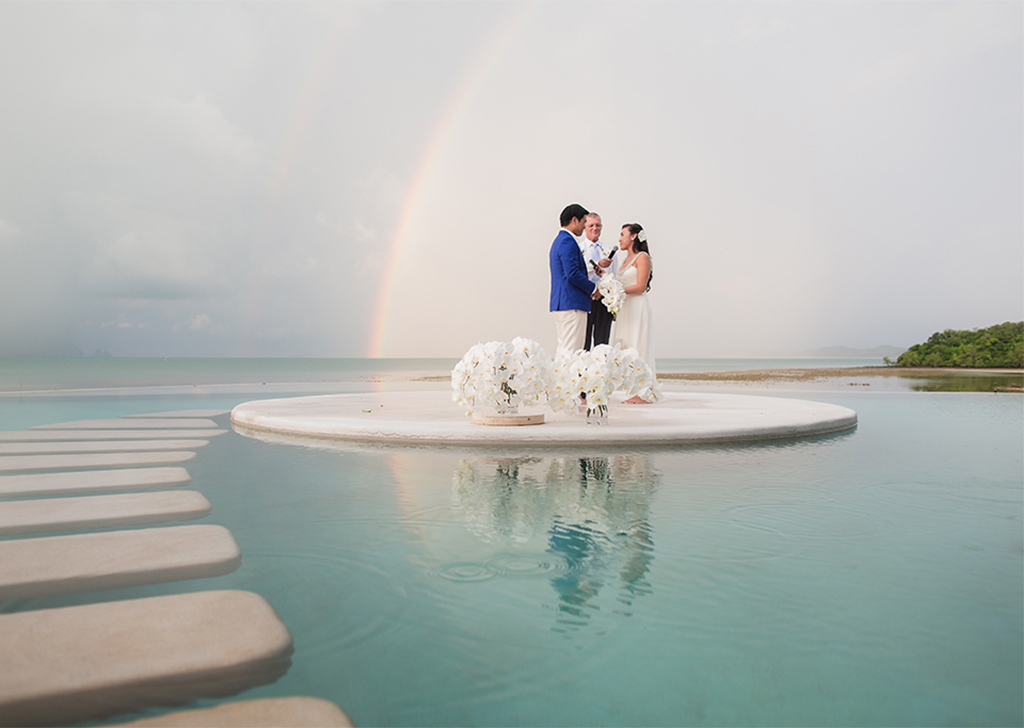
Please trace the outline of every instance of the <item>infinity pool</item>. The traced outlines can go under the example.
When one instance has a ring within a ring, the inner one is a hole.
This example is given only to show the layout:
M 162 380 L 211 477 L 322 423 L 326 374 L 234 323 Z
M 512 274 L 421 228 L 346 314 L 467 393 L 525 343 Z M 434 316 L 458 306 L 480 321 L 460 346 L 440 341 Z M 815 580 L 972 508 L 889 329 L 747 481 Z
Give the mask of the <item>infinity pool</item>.
M 296 649 L 291 670 L 280 681 L 238 696 L 312 695 L 335 700 L 361 725 L 1020 725 L 1024 719 L 1024 398 L 1014 394 L 800 392 L 798 396 L 844 405 L 859 412 L 858 430 L 834 437 L 774 444 L 643 451 L 528 453 L 399 449 L 377 450 L 267 443 L 232 433 L 212 440 L 188 466 L 197 488 L 214 504 L 208 521 L 229 527 L 242 548 L 243 566 L 229 577 L 1 604 L 4 611 L 206 589 L 239 588 L 265 595 L 294 633 Z M 255 397 L 218 394 L 205 396 L 52 398 L 31 411 L 52 421 L 146 411 L 224 406 Z

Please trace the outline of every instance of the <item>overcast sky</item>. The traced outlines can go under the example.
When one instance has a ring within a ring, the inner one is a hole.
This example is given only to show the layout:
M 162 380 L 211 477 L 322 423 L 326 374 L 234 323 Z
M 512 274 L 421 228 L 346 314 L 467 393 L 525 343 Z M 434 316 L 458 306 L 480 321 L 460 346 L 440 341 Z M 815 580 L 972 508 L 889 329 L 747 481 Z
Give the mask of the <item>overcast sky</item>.
M 64 3 L 0 2 L 0 357 L 103 348 L 118 356 L 460 356 L 475 342 L 525 335 L 554 350 L 555 330 L 549 313 L 547 256 L 561 208 L 574 201 L 602 214 L 609 246 L 623 223 L 637 221 L 647 229 L 654 265 L 655 351 L 661 357 L 778 355 L 823 346 L 911 345 L 940 329 L 982 327 L 1024 317 L 1024 3 L 976 2 L 701 2 Z

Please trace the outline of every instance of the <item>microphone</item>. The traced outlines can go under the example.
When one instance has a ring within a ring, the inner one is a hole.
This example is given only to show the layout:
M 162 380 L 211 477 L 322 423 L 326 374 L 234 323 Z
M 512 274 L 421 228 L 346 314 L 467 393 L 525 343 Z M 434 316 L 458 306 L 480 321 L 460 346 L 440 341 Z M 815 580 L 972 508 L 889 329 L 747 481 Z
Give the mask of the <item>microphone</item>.
M 603 258 L 607 258 L 614 261 L 613 257 L 616 252 L 614 248 L 610 249 L 607 254 L 599 245 L 599 249 Z M 596 272 L 600 275 L 604 275 L 602 274 L 609 269 L 601 268 L 596 261 L 591 261 L 591 264 Z
M 587 258 L 595 274 L 599 276 L 602 276 L 605 270 L 598 265 L 598 261 Z M 596 245 L 599 253 L 606 258 L 610 256 L 604 256 L 604 251 L 601 245 L 595 241 L 586 240 L 588 246 L 592 246 Z

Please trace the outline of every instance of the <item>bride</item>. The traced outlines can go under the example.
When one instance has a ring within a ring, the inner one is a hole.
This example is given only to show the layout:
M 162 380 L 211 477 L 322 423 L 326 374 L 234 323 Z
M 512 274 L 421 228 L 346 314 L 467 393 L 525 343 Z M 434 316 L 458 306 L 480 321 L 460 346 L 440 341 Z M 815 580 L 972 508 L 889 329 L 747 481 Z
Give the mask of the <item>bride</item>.
M 623 348 L 634 348 L 655 374 L 655 363 L 651 343 L 651 307 L 647 296 L 652 278 L 652 267 L 645 230 L 637 223 L 629 223 L 622 226 L 619 241 L 620 249 L 626 252 L 626 257 L 619 268 L 619 275 L 625 288 L 626 297 L 612 325 L 610 339 L 613 344 L 618 344 Z M 624 401 L 631 404 L 649 404 L 648 400 L 635 396 Z

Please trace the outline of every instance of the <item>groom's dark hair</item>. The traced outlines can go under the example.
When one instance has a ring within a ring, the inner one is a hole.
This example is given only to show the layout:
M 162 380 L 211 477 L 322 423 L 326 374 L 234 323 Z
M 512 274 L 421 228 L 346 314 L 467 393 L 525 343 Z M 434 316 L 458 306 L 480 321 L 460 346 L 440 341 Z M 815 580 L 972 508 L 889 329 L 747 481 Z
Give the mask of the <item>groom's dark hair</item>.
M 573 203 L 562 210 L 560 217 L 560 225 L 563 227 L 567 226 L 574 218 L 579 219 L 583 219 L 590 213 L 583 206 Z

